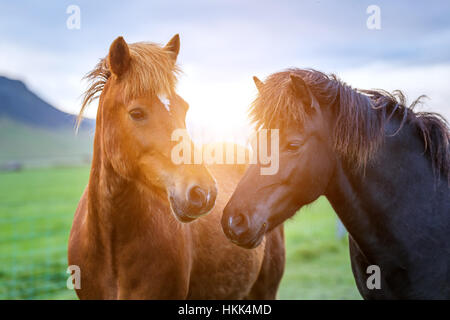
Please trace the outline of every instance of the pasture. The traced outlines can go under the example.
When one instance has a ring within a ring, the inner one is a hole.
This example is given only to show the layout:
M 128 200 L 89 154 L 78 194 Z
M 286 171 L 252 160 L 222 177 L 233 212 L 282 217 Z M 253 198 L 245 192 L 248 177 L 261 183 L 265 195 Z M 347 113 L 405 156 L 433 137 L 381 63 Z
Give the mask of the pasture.
M 67 244 L 72 218 L 79 199 L 88 180 L 89 167 L 32 169 L 14 173 L 0 173 L 0 299 L 76 299 L 74 292 L 66 288 Z M 347 238 L 336 239 L 336 219 L 332 209 L 326 199 L 321 198 L 313 204 L 305 208 L 285 224 L 287 252 L 287 262 L 285 272 L 278 295 L 278 299 L 360 299 L 351 272 Z

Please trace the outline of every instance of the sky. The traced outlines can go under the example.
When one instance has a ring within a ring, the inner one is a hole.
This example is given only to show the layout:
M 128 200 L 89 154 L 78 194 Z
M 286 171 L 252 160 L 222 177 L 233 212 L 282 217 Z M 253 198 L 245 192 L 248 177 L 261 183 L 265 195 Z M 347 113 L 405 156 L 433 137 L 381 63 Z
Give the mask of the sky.
M 188 128 L 196 135 L 204 135 L 213 140 L 240 140 L 250 132 L 246 110 L 257 93 L 252 78 L 253 74 L 263 79 L 272 73 L 291 67 L 306 67 L 336 74 L 352 87 L 365 89 L 378 88 L 389 90 L 402 89 L 411 101 L 423 93 L 430 97 L 422 109 L 440 112 L 450 120 L 450 1 L 397 1 L 365 0 L 243 1 L 74 1 L 0 1 L 0 74 L 24 81 L 30 89 L 59 109 L 77 114 L 86 84 L 81 78 L 106 54 L 111 43 L 117 36 L 123 36 L 127 42 L 148 41 L 164 44 L 176 33 L 180 33 L 181 47 L 178 62 L 183 71 L 178 83 L 178 93 L 191 105 L 187 117 Z M 66 13 L 70 5 L 76 5 L 80 10 L 80 29 L 69 29 L 66 24 L 72 12 Z M 374 11 L 366 12 L 371 4 L 379 7 L 379 29 L 368 28 L 367 23 Z M 87 115 L 95 118 L 97 102 L 89 107 Z

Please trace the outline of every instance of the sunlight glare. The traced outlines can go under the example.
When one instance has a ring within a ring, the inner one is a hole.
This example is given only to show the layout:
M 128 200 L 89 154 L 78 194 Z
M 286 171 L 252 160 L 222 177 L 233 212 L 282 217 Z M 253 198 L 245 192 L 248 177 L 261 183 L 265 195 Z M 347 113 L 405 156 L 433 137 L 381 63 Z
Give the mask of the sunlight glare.
M 178 87 L 178 92 L 189 104 L 189 110 L 186 117 L 186 122 L 188 130 L 192 136 L 194 142 L 200 143 L 221 142 L 225 141 L 229 142 L 233 142 L 245 145 L 248 137 L 251 131 L 251 127 L 248 120 L 248 109 L 256 94 L 256 91 L 251 76 L 244 79 L 236 79 L 233 81 L 222 81 L 216 78 L 211 81 L 206 80 L 200 77 L 192 70 L 187 70 L 184 68 L 186 72 L 181 78 Z

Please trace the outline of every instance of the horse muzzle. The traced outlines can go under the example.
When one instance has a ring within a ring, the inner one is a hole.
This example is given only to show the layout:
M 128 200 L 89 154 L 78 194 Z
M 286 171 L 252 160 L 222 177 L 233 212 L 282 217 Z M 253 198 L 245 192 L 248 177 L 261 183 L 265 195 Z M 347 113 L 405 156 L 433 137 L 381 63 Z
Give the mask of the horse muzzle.
M 224 210 L 222 218 L 222 228 L 224 232 L 228 239 L 237 245 L 245 248 L 250 249 L 257 247 L 262 241 L 267 230 L 267 223 L 261 223 L 257 221 L 252 222 L 251 217 L 247 214 L 242 213 L 238 212 L 234 213 L 227 206 Z
M 215 185 L 207 190 L 198 185 L 192 185 L 187 190 L 185 194 L 181 197 L 174 195 L 176 194 L 169 193 L 169 199 L 172 210 L 178 220 L 184 223 L 190 222 L 200 217 L 209 213 L 213 209 L 217 195 L 217 189 Z

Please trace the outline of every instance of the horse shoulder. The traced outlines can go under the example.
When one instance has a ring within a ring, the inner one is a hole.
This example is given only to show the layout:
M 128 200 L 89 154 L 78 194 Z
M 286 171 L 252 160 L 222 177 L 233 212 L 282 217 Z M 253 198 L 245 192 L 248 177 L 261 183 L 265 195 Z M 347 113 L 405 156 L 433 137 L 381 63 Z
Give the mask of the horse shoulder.
M 88 205 L 88 187 L 86 187 L 80 200 L 74 216 L 73 224 L 70 232 L 68 250 L 68 264 L 71 266 L 78 266 L 80 271 L 81 287 L 75 291 L 80 299 L 110 299 L 115 298 L 116 290 L 107 268 L 101 263 L 100 256 L 101 246 L 93 241 L 87 227 Z M 99 274 L 98 270 L 103 270 Z
M 69 265 L 73 265 L 79 260 L 80 254 L 80 246 L 81 236 L 83 225 L 87 211 L 87 207 L 88 187 L 86 187 L 76 209 L 74 216 L 72 227 L 70 232 L 68 250 L 68 259 Z

